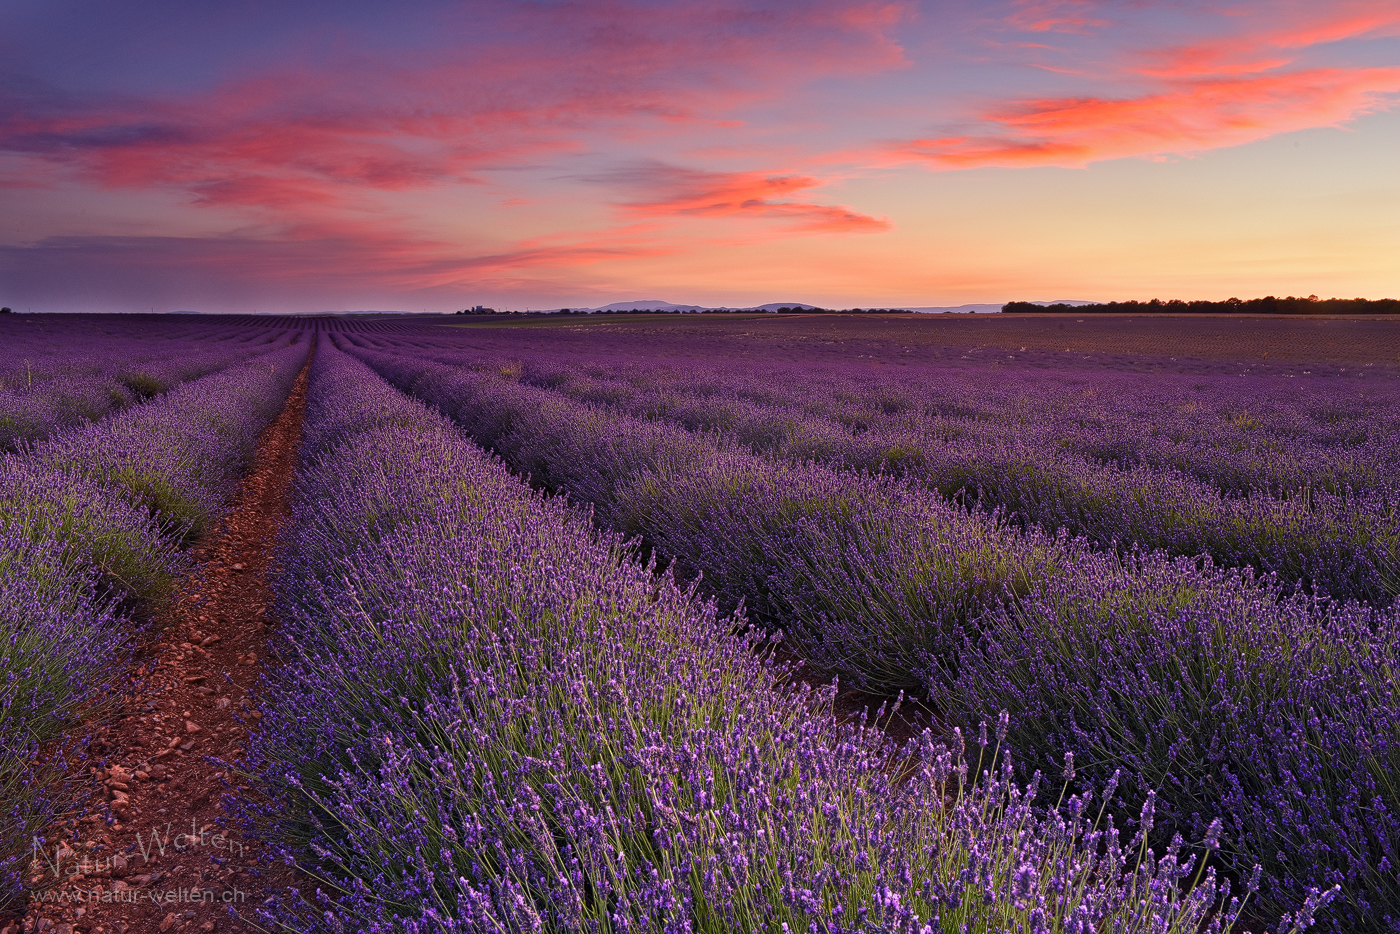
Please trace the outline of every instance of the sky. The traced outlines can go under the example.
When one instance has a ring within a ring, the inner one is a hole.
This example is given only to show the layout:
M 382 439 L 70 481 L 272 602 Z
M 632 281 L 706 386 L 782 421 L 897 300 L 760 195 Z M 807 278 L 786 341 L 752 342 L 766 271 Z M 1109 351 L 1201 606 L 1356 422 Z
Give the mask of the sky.
M 1276 294 L 1400 298 L 1400 4 L 1393 0 L 882 2 L 689 2 L 482 2 L 0 0 L 0 303 L 19 310 L 273 312 L 574 307 L 637 299 L 720 305 L 799 301 L 835 307 L 922 306 L 1017 300 L 1218 299 Z

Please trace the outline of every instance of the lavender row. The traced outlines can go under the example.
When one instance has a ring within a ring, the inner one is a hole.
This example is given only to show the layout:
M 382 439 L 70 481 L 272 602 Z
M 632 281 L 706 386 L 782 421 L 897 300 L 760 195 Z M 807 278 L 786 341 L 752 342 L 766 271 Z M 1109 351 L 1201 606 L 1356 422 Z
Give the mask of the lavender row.
M 32 842 L 65 807 L 69 796 L 63 786 L 69 770 L 63 750 L 40 752 L 101 702 L 100 685 L 111 665 L 125 657 L 124 617 L 101 588 L 98 572 L 59 539 L 5 522 L 0 528 L 0 678 L 0 810 L 0 913 L 22 909 Z M 129 503 L 120 503 L 132 524 L 141 521 Z M 173 554 L 159 555 L 173 566 Z
M 785 631 L 787 640 L 812 664 L 875 691 L 929 690 L 919 679 L 927 657 L 951 651 L 983 611 L 1042 576 L 1068 573 L 1081 547 L 1069 541 L 1003 527 L 992 517 L 970 513 L 908 483 L 808 465 L 776 464 L 716 438 L 586 404 L 485 371 L 362 352 L 361 357 L 391 383 L 440 409 L 530 480 L 592 506 L 599 524 L 639 537 L 666 560 L 676 560 L 683 577 L 703 576 L 705 588 L 727 611 L 743 605 L 759 623 Z
M 0 450 L 11 450 L 82 422 L 95 420 L 166 391 L 178 384 L 286 344 L 286 336 L 277 332 L 240 331 L 226 328 L 175 327 L 150 333 L 116 334 L 84 317 L 59 329 L 63 340 L 55 340 L 50 326 L 44 340 L 16 341 L 7 347 L 0 368 Z M 25 329 L 10 328 L 11 339 L 26 336 Z
M 306 423 L 308 452 L 296 481 L 294 515 L 279 591 L 281 669 L 263 684 L 263 716 L 252 753 L 269 805 L 249 813 L 278 852 L 321 883 L 267 918 L 297 931 L 755 931 L 876 932 L 949 930 L 1186 931 L 1228 929 L 1241 906 L 1217 904 L 1225 893 L 1187 857 L 1150 855 L 1094 821 L 1099 800 L 1074 796 L 1055 808 L 1013 782 L 983 733 L 973 767 L 925 734 L 904 748 L 902 769 L 889 767 L 895 750 L 879 731 L 833 720 L 829 694 L 795 688 L 724 618 L 595 533 L 568 505 L 533 494 L 440 417 L 411 402 L 345 356 L 325 351 L 314 363 Z
M 213 349 L 251 354 L 265 352 L 286 341 L 286 334 L 277 329 L 233 326 L 220 319 L 187 320 L 161 316 L 47 315 L 0 319 L 0 388 L 10 391 L 24 391 L 38 387 L 50 379 L 103 370 L 139 377 L 144 367 L 178 366 L 183 355 Z
M 1090 781 L 1123 768 L 1130 802 L 1155 793 L 1163 819 L 1189 835 L 1215 820 L 1222 821 L 1222 862 L 1238 874 L 1257 859 L 1264 867 L 1262 904 L 1277 911 L 1294 904 L 1307 889 L 1340 885 L 1342 897 L 1328 911 L 1325 929 L 1341 932 L 1394 932 L 1400 927 L 1400 705 L 1400 613 L 1284 592 L 1237 574 L 1204 572 L 1193 563 L 1135 556 L 1124 562 L 1101 557 L 1075 567 L 1073 578 L 1040 580 L 1034 591 L 986 613 L 960 649 L 937 661 L 925 680 L 941 687 L 936 703 L 959 723 L 1002 709 L 1010 712 L 1010 741 L 1028 764 L 1045 765 L 1071 753 Z
M 399 346 L 432 356 L 455 344 L 464 351 L 506 359 L 540 361 L 555 371 L 571 366 L 591 378 L 603 377 L 605 394 L 680 388 L 689 395 L 744 399 L 763 406 L 792 407 L 839 422 L 854 431 L 908 427 L 973 438 L 1013 432 L 1047 451 L 1072 451 L 1115 466 L 1178 470 L 1231 496 L 1263 491 L 1290 500 L 1322 492 L 1338 494 L 1400 485 L 1393 452 L 1400 437 L 1400 397 L 1388 372 L 1364 367 L 1320 378 L 1303 370 L 1260 375 L 1162 372 L 1159 360 L 1150 373 L 1044 366 L 1015 359 L 987 360 L 972 352 L 967 359 L 924 363 L 913 357 L 875 353 L 865 359 L 819 354 L 820 346 L 785 347 L 780 355 L 703 342 L 683 352 L 699 361 L 676 362 L 676 348 L 618 329 L 518 331 L 472 331 L 422 338 L 355 335 L 363 346 L 391 350 Z
M 701 387 L 653 378 L 638 369 L 636 382 L 661 384 L 661 388 L 642 389 L 631 383 L 590 379 L 576 366 L 527 365 L 521 377 L 584 400 L 603 402 L 635 415 L 670 420 L 691 429 L 720 431 L 760 454 L 797 462 L 809 461 L 912 478 L 948 497 L 1002 511 L 1013 521 L 1083 536 L 1100 548 L 1138 547 L 1186 556 L 1207 554 L 1224 566 L 1245 566 L 1339 596 L 1388 604 L 1400 591 L 1400 521 L 1392 491 L 1377 489 L 1345 496 L 1320 490 L 1305 500 L 1279 500 L 1265 490 L 1234 498 L 1180 472 L 1139 466 L 1124 469 L 1102 465 L 1071 451 L 1059 450 L 1024 431 L 961 432 L 915 420 L 881 425 L 855 434 L 841 423 L 795 406 L 761 405 L 737 391 L 722 393 L 720 378 L 711 376 Z
M 44 314 L 0 319 L 0 335 L 5 346 L 0 353 L 0 380 L 7 384 L 32 366 L 37 373 L 47 366 L 60 366 L 66 361 L 100 358 L 103 348 L 109 348 L 113 357 L 135 357 L 160 346 L 185 346 L 201 341 L 255 346 L 268 344 L 278 338 L 278 330 L 273 328 L 240 326 L 224 318 L 172 316 L 89 314 Z
M 178 387 L 152 403 L 129 410 L 113 418 L 77 428 L 37 445 L 18 460 L 49 471 L 87 475 L 107 485 L 124 488 L 138 496 L 173 534 L 184 537 L 200 534 L 219 513 L 251 459 L 260 430 L 281 410 L 291 385 L 307 355 L 310 342 L 298 338 L 291 345 Z
M 1309 889 L 1345 884 L 1347 895 L 1335 922 L 1381 931 L 1398 904 L 1394 873 L 1396 789 L 1382 778 L 1396 748 L 1392 676 L 1394 615 L 1305 596 L 1203 560 L 1131 552 L 1125 560 L 1072 541 L 1004 529 L 905 484 L 807 465 L 782 465 L 724 448 L 723 441 L 576 402 L 490 371 L 464 369 L 364 353 L 376 371 L 442 409 L 530 477 L 595 504 L 600 521 L 635 534 L 704 575 L 705 586 L 732 605 L 743 600 L 761 621 L 786 628 L 801 655 L 877 688 L 917 685 L 946 718 L 965 727 L 1005 707 L 1028 769 L 1047 768 L 1073 753 L 1083 774 L 1101 783 L 1123 766 L 1132 772 L 1122 791 L 1128 816 L 1154 795 L 1160 804 L 1160 834 L 1203 835 L 1217 818 L 1229 826 L 1232 845 L 1220 855 L 1235 872 L 1248 872 L 1253 852 L 1266 862 L 1265 890 L 1275 911 L 1297 906 Z M 1297 738 L 1330 725 L 1346 728 L 1300 751 Z M 1098 668 L 1099 651 L 1119 661 Z
M 1305 490 L 1338 493 L 1392 484 L 1397 477 L 1385 454 L 1394 449 L 1400 426 L 1392 414 L 1397 393 L 1387 380 L 1360 381 L 1337 378 L 1303 384 L 1278 376 L 1241 379 L 1093 372 L 938 368 L 912 377 L 883 378 L 788 372 L 779 381 L 732 365 L 705 372 L 681 369 L 664 382 L 692 395 L 738 397 L 766 406 L 792 406 L 836 420 L 854 431 L 913 428 L 956 437 L 995 440 L 1012 431 L 1050 452 L 1072 451 L 1113 466 L 1178 470 L 1230 496 L 1262 491 L 1287 499 Z M 636 379 L 639 367 L 625 374 Z
M 158 399 L 42 442 L 26 453 L 0 455 L 0 910 L 21 898 L 31 841 L 68 802 L 62 751 L 44 750 L 79 722 L 101 717 L 106 688 L 121 670 L 134 625 L 129 614 L 132 602 L 161 600 L 185 563 L 181 543 L 217 516 L 253 450 L 259 432 L 279 411 L 308 347 L 303 342 L 178 387 Z

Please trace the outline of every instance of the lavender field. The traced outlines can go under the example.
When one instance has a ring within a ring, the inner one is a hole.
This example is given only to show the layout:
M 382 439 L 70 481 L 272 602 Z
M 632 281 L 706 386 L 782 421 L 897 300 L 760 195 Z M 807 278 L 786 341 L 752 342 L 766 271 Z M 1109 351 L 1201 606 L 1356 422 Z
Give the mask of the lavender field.
M 282 873 L 242 920 L 292 931 L 1134 932 L 1400 931 L 1400 322 L 1130 319 L 971 320 L 737 316 L 724 320 L 357 322 L 338 319 L 20 317 L 0 323 L 0 585 L 5 645 L 0 693 L 0 910 L 35 899 L 30 843 L 77 808 L 83 782 L 72 760 L 94 722 L 122 715 L 110 685 L 136 664 L 156 611 L 177 590 L 308 363 L 304 424 L 272 578 L 271 639 L 246 746 L 209 750 L 228 782 L 225 816 Z

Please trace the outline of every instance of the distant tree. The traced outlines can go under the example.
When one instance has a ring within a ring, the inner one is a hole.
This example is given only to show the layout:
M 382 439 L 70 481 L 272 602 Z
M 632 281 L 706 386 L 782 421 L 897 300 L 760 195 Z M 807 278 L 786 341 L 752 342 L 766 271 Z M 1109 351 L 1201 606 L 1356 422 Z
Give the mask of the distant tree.
M 8 314 L 12 313 L 11 308 L 7 307 L 0 307 L 0 314 Z
M 1207 314 L 1319 315 L 1330 314 L 1400 314 L 1400 299 L 1322 299 L 1313 294 L 1305 298 L 1293 296 L 1281 297 L 1270 295 L 1244 301 L 1235 296 L 1220 302 L 1194 300 L 1190 301 L 1174 300 L 1166 302 L 1156 299 L 1145 303 L 1134 300 L 1073 306 L 1064 304 L 1040 305 L 1024 302 L 1009 302 L 1001 308 L 1004 313 L 1129 313 L 1165 311 Z

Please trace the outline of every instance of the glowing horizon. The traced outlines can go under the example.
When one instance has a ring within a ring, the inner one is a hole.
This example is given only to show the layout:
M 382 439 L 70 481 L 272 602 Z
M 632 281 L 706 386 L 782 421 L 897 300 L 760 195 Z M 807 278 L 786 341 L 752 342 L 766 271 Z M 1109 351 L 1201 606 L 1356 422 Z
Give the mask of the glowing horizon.
M 794 300 L 832 307 L 948 306 L 1011 300 L 1252 297 L 1259 294 L 1400 297 L 1400 8 L 1391 2 L 1183 4 L 1040 0 L 993 3 L 443 3 L 231 4 L 206 12 L 165 1 L 111 7 L 21 0 L 0 10 L 0 192 L 0 304 L 46 310 L 286 311 L 596 306 L 641 296 L 719 307 Z

